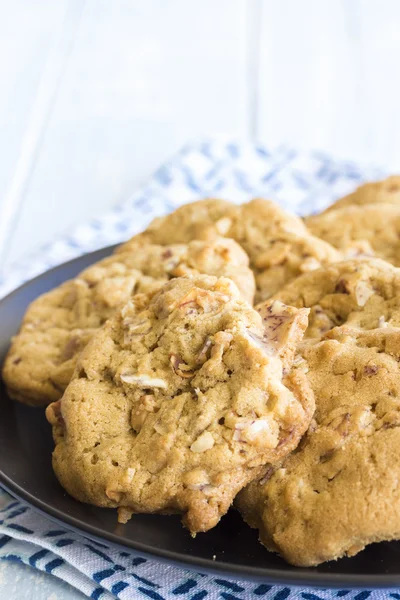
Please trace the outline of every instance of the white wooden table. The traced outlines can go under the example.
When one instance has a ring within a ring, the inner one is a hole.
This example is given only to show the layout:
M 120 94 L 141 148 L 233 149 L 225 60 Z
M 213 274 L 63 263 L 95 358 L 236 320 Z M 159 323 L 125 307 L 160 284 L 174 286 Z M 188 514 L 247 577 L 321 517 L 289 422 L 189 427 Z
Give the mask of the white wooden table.
M 400 73 L 398 68 L 400 3 L 396 0 L 215 0 L 51 0 L 0 0 L 0 264 L 5 268 L 31 250 L 124 198 L 187 140 L 212 133 L 257 138 L 273 145 L 284 141 L 301 147 L 321 148 L 341 156 L 381 164 L 396 171 L 400 163 L 400 140 L 396 134 L 399 123 Z
M 397 172 L 400 166 L 399 108 L 400 2 L 393 0 L 179 0 L 0 0 L 0 270 L 6 269 L 24 255 L 125 198 L 152 173 L 155 168 L 188 140 L 213 134 L 258 139 L 273 146 L 282 142 L 300 147 L 317 148 L 366 163 L 375 163 Z M 19 598 L 12 590 L 12 577 L 23 577 L 19 567 L 0 566 L 0 593 L 5 584 L 9 598 Z M 58 600 L 71 597 L 61 585 L 55 594 Z M 35 592 L 35 599 L 52 598 L 53 592 Z

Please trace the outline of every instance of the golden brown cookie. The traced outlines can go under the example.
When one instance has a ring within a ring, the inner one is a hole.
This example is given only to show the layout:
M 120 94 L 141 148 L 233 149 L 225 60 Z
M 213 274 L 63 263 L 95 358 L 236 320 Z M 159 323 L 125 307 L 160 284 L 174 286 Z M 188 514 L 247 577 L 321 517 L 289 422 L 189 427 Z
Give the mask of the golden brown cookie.
M 93 334 L 114 312 L 119 305 L 123 304 L 135 293 L 157 290 L 163 283 L 174 277 L 202 273 L 228 276 L 237 284 L 245 298 L 251 303 L 254 295 L 254 278 L 248 267 L 248 258 L 242 249 L 232 240 L 221 238 L 210 242 L 194 241 L 187 244 L 167 246 L 154 245 L 132 246 L 130 251 L 109 257 L 83 271 L 76 279 L 69 281 L 34 301 L 27 310 L 20 331 L 14 339 L 4 365 L 3 374 L 10 396 L 23 402 L 39 405 L 45 405 L 60 398 L 71 378 L 79 352 L 83 349 Z
M 193 533 L 207 530 L 216 525 L 242 487 L 293 450 L 307 427 L 314 408 L 313 397 L 304 374 L 292 371 L 293 341 L 299 342 L 307 322 L 307 311 L 298 311 L 275 303 L 262 318 L 241 296 L 230 279 L 205 276 L 178 278 L 166 283 L 157 294 L 138 294 L 97 332 L 79 357 L 75 374 L 62 399 L 47 408 L 46 414 L 52 425 L 56 445 L 53 457 L 54 470 L 64 488 L 78 500 L 102 506 L 119 508 L 119 519 L 124 522 L 134 513 L 181 513 L 185 524 Z
M 259 529 L 261 542 L 271 550 L 277 552 L 294 565 L 309 566 L 357 553 L 370 543 L 400 538 L 400 372 L 400 328 L 389 326 L 365 331 L 344 326 L 330 332 L 324 341 L 304 344 L 301 359 L 297 361 L 299 370 L 305 372 L 315 394 L 316 411 L 308 431 L 295 451 L 275 473 L 272 468 L 260 482 L 253 482 L 240 493 L 236 502 L 245 519 L 251 526 Z
M 274 234 L 270 239 L 265 238 L 262 252 L 253 254 L 253 259 L 250 264 L 255 276 L 256 286 L 256 294 L 255 299 L 257 303 L 266 300 L 279 291 L 282 287 L 302 274 L 339 261 L 343 258 L 342 254 L 329 244 L 311 235 L 299 235 L 288 233 Z
M 217 236 L 223 236 L 234 239 L 242 246 L 249 256 L 251 266 L 255 275 L 257 288 L 256 301 L 260 302 L 268 298 L 289 281 L 304 272 L 341 260 L 342 255 L 329 244 L 311 235 L 300 218 L 284 210 L 276 203 L 261 199 L 254 199 L 248 203 L 238 206 L 218 200 L 205 200 L 182 206 L 174 212 L 153 222 L 146 232 L 135 237 L 119 248 L 123 251 L 140 240 L 150 240 L 156 243 L 164 244 L 168 240 L 176 242 L 186 241 L 195 237 L 202 239 L 213 239 Z
M 131 244 L 137 245 L 138 242 L 162 244 L 187 242 L 196 239 L 213 239 L 220 236 L 233 238 L 241 244 L 247 246 L 250 252 L 258 251 L 263 242 L 264 238 L 272 233 L 280 233 L 284 232 L 302 234 L 307 233 L 307 229 L 301 219 L 295 215 L 285 211 L 277 204 L 271 201 L 262 199 L 255 199 L 245 205 L 236 205 L 226 201 L 215 199 L 206 199 L 183 205 L 168 215 L 154 219 L 143 233 L 136 235 L 118 248 L 117 251 L 125 251 L 130 248 Z
M 380 181 L 372 182 L 361 185 L 352 193 L 338 200 L 328 207 L 325 212 L 335 210 L 349 206 L 371 204 L 389 204 L 400 205 L 400 176 L 394 175 Z
M 309 234 L 300 218 L 283 210 L 280 206 L 273 202 L 261 199 L 256 199 L 241 206 L 237 216 L 231 219 L 231 227 L 223 234 L 234 239 L 246 250 L 250 260 L 250 265 L 254 272 L 257 286 L 256 301 L 260 302 L 267 299 L 284 285 L 302 273 L 313 270 L 323 265 L 339 261 L 342 257 L 340 253 L 327 243 Z M 220 233 L 217 222 L 216 229 Z
M 345 252 L 356 245 L 364 245 L 364 251 L 368 253 L 368 248 L 372 249 L 374 255 L 390 262 L 396 266 L 400 266 L 400 205 L 382 204 L 370 204 L 361 206 L 349 206 L 311 217 L 307 220 L 307 225 L 312 233 L 331 244 L 335 247 Z
M 332 328 L 343 324 L 367 330 L 371 329 L 400 326 L 400 285 L 399 270 L 388 263 L 378 259 L 359 258 L 334 264 L 303 275 L 283 287 L 273 298 L 289 305 L 299 308 L 310 308 L 309 323 L 305 336 L 320 339 Z
M 117 252 L 129 250 L 132 244 L 135 246 L 139 243 L 149 243 L 163 245 L 182 243 L 187 243 L 195 239 L 205 239 L 204 230 L 213 225 L 221 220 L 237 213 L 238 207 L 233 203 L 219 199 L 208 198 L 202 200 L 183 205 L 171 213 L 165 216 L 155 218 L 149 225 L 145 231 L 136 235 L 118 248 Z M 220 235 L 225 236 L 222 231 Z

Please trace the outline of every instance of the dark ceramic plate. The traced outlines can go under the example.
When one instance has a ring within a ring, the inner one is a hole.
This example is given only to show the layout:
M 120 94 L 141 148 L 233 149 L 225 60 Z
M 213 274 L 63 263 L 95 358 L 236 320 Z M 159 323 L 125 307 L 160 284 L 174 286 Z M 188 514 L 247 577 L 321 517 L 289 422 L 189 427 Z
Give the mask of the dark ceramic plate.
M 400 543 L 384 543 L 371 546 L 353 558 L 324 564 L 316 568 L 305 569 L 292 567 L 275 555 L 266 551 L 257 541 L 257 532 L 247 527 L 234 509 L 214 529 L 193 539 L 181 525 L 179 517 L 142 515 L 134 516 L 126 526 L 116 524 L 116 511 L 97 508 L 77 502 L 66 494 L 56 480 L 51 467 L 52 437 L 43 410 L 24 406 L 9 399 L 3 385 L 1 385 L 0 442 L 0 483 L 12 494 L 45 513 L 51 518 L 89 537 L 110 543 L 129 550 L 203 572 L 217 573 L 226 577 L 249 579 L 271 583 L 304 585 L 322 587 L 388 587 L 400 585 Z M 112 249 L 108 248 L 82 257 L 60 266 L 27 283 L 0 302 L 0 357 L 2 363 L 12 335 L 16 333 L 27 305 L 39 295 L 75 275 L 90 264 L 109 254 Z

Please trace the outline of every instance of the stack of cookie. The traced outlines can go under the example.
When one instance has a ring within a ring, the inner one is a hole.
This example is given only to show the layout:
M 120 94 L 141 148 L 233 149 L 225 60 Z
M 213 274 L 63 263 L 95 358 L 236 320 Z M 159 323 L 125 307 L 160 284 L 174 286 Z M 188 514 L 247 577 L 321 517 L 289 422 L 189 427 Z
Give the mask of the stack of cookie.
M 282 210 L 276 203 L 259 199 L 240 206 L 212 198 L 183 206 L 170 215 L 154 220 L 147 229 L 118 248 L 114 254 L 31 303 L 5 362 L 3 376 L 11 398 L 45 407 L 55 441 L 53 468 L 63 487 L 79 501 L 118 509 L 119 522 L 126 522 L 133 513 L 180 513 L 192 535 L 213 528 L 234 502 L 248 524 L 259 529 L 261 543 L 296 565 L 314 565 L 346 555 L 353 555 L 372 542 L 400 538 L 400 269 L 400 178 L 392 177 L 382 182 L 366 184 L 319 215 L 303 219 Z

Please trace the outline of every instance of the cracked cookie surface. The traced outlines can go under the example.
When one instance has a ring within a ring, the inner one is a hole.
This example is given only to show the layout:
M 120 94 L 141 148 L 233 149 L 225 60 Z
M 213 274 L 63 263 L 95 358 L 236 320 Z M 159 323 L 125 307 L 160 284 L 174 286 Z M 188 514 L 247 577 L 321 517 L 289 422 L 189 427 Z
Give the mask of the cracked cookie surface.
M 227 202 L 215 200 L 205 200 L 182 206 L 171 214 L 156 220 L 149 226 L 148 230 L 121 246 L 121 251 L 140 240 L 151 240 L 163 244 L 170 240 L 176 242 L 185 241 L 189 238 L 212 239 L 216 236 L 222 236 L 233 239 L 243 247 L 250 259 L 250 266 L 254 272 L 257 286 L 256 301 L 260 302 L 268 298 L 286 283 L 300 274 L 340 260 L 342 256 L 340 252 L 328 243 L 310 234 L 300 218 L 286 211 L 274 202 L 262 199 L 254 199 L 248 203 L 238 206 Z
M 130 251 L 111 256 L 88 268 L 76 278 L 45 294 L 33 302 L 27 310 L 20 331 L 14 339 L 4 365 L 3 376 L 11 397 L 32 404 L 43 405 L 60 398 L 72 375 L 79 352 L 83 349 L 95 331 L 133 294 L 139 292 L 155 291 L 165 282 L 174 277 L 202 273 L 230 277 L 238 286 L 247 300 L 251 303 L 254 295 L 254 277 L 248 266 L 248 258 L 242 249 L 232 240 L 221 238 L 210 242 L 196 241 L 185 244 L 166 246 L 154 245 L 132 246 Z
M 177 278 L 167 283 L 154 295 L 138 294 L 97 332 L 80 356 L 74 376 L 62 399 L 46 408 L 46 416 L 52 424 L 56 446 L 53 456 L 54 470 L 65 489 L 78 500 L 98 505 L 118 508 L 120 521 L 126 521 L 132 513 L 181 513 L 185 524 L 193 533 L 211 529 L 228 509 L 238 491 L 295 448 L 310 421 L 314 407 L 313 395 L 304 374 L 291 369 L 295 348 L 307 324 L 307 310 L 297 310 L 275 302 L 261 316 L 242 299 L 237 288 L 229 279 L 199 276 L 192 278 Z
M 400 476 L 400 328 L 392 327 L 364 331 L 344 326 L 332 330 L 324 341 L 303 344 L 298 369 L 305 371 L 315 394 L 316 411 L 308 431 L 295 451 L 275 473 L 272 468 L 263 481 L 252 483 L 240 493 L 236 502 L 244 518 L 251 526 L 259 529 L 261 542 L 270 550 L 277 552 L 293 565 L 310 566 L 345 556 L 353 556 L 370 543 L 400 538 L 400 489 L 398 483 Z
M 273 298 L 286 304 L 300 308 L 310 308 L 309 324 L 305 334 L 306 337 L 321 339 L 327 332 L 335 327 L 346 324 L 353 327 L 367 330 L 377 328 L 396 327 L 400 326 L 400 270 L 381 259 L 360 258 L 345 261 L 324 267 L 301 276 L 281 289 Z
M 311 217 L 307 220 L 307 225 L 312 233 L 339 249 L 346 252 L 358 244 L 366 255 L 371 250 L 376 257 L 384 259 L 396 266 L 400 266 L 400 203 L 398 204 L 372 204 L 361 206 L 349 206 Z
M 339 261 L 342 257 L 340 253 L 329 244 L 309 234 L 300 218 L 284 210 L 276 203 L 261 199 L 256 199 L 240 206 L 237 214 L 232 218 L 224 220 L 225 235 L 236 240 L 248 254 L 250 261 L 250 265 L 255 275 L 257 291 L 255 301 L 260 302 L 269 298 L 284 285 L 301 274 L 318 268 L 323 265 Z M 219 223 L 214 227 L 219 234 Z M 230 227 L 227 229 L 227 220 L 230 220 Z

